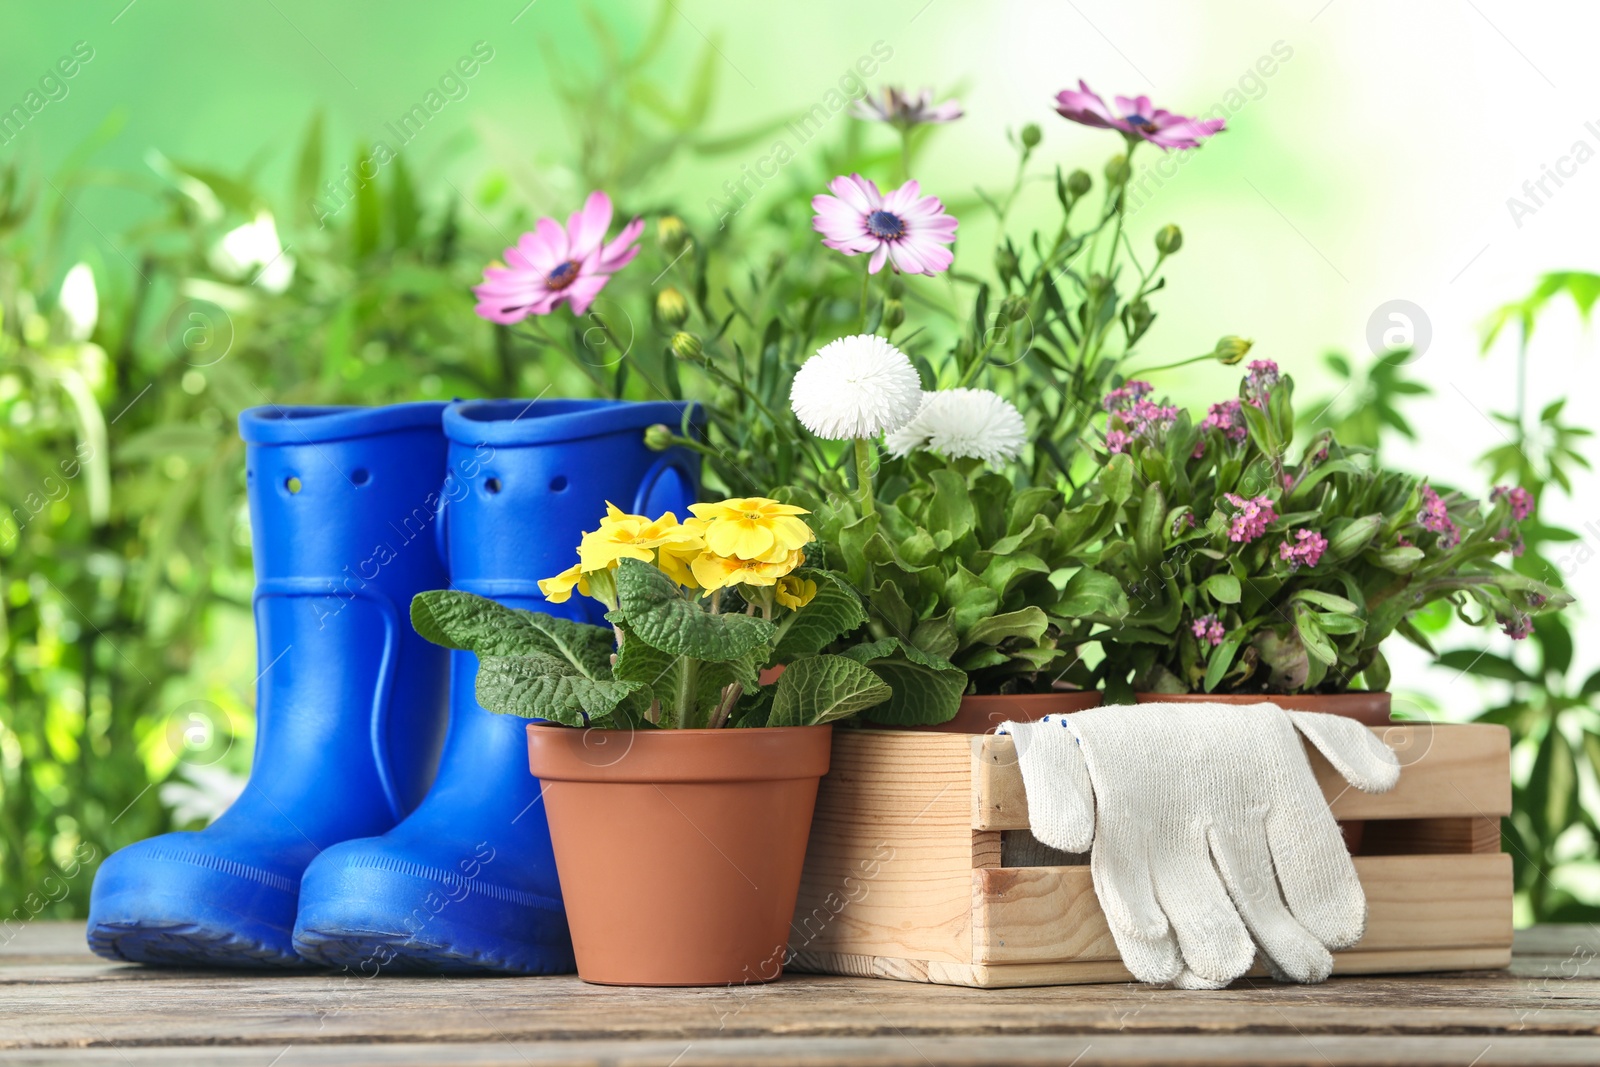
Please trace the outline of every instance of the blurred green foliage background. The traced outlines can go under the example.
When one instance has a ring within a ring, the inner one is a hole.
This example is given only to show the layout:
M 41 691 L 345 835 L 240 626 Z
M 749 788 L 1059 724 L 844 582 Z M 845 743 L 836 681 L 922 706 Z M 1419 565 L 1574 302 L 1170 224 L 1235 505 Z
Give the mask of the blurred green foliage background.
M 1182 222 L 1187 240 L 1145 350 L 1188 357 L 1227 332 L 1250 336 L 1328 405 L 1307 404 L 1307 417 L 1480 493 L 1491 477 L 1547 488 L 1540 506 L 1555 509 L 1585 470 L 1583 429 L 1538 396 L 1546 383 L 1524 357 L 1475 370 L 1477 316 L 1535 279 L 1515 258 L 1496 274 L 1480 264 L 1445 303 L 1427 301 L 1444 359 L 1375 361 L 1365 345 L 1366 311 L 1424 270 L 1449 278 L 1481 240 L 1459 236 L 1463 213 L 1425 217 L 1409 235 L 1440 261 L 1360 245 L 1394 219 L 1390 184 L 1347 193 L 1329 179 L 1329 160 L 1355 143 L 1349 115 L 1316 118 L 1342 73 L 1327 42 L 1343 31 L 1261 1 L 1177 27 L 1132 49 L 1118 10 L 947 3 L 825 4 L 784 12 L 715 3 L 316 4 L 294 0 L 247 6 L 118 1 L 89 10 L 51 4 L 8 9 L 0 88 L 0 499 L 0 882 L 0 932 L 32 917 L 82 915 L 96 858 L 130 841 L 206 818 L 248 769 L 256 669 L 238 410 L 261 403 L 378 403 L 423 397 L 584 394 L 604 387 L 615 355 L 563 312 L 565 351 L 516 339 L 474 317 L 468 287 L 535 216 L 571 212 L 590 188 L 607 188 L 625 214 L 679 213 L 702 248 L 717 248 L 751 271 L 816 250 L 808 199 L 838 172 L 894 179 L 899 150 L 889 132 L 836 116 L 802 144 L 786 124 L 822 100 L 879 41 L 893 53 L 873 83 L 934 84 L 968 103 L 969 117 L 918 146 L 918 176 L 962 218 L 957 267 L 986 275 L 995 227 L 974 186 L 1004 194 L 1014 165 L 1005 129 L 1040 122 L 1043 162 L 1097 171 L 1112 145 L 1049 114 L 1048 94 L 1084 76 L 1104 92 L 1151 92 L 1172 109 L 1226 108 L 1231 132 L 1154 188 L 1132 224 L 1140 248 L 1163 223 Z M 1520 920 L 1600 916 L 1600 831 L 1591 812 L 1600 786 L 1600 683 L 1560 619 L 1519 650 L 1503 639 L 1395 669 L 1403 707 L 1457 719 L 1486 713 L 1518 731 L 1518 812 L 1506 840 L 1517 861 Z M 671 279 L 673 252 L 654 242 L 605 295 L 645 378 L 670 364 L 649 310 L 653 279 Z M 1590 536 L 1550 523 L 1531 537 L 1521 567 L 1547 581 L 1580 571 L 1564 562 Z M 1589 309 L 1591 275 L 1570 274 L 1509 320 L 1500 351 L 1552 307 Z M 1231 394 L 1234 369 L 1202 366 L 1157 380 L 1159 388 L 1193 404 Z M 1458 382 L 1510 422 L 1460 421 L 1427 406 Z M 943 282 L 914 279 L 911 311 L 954 333 Z M 1460 51 L 1417 59 L 1489 81 L 1504 57 L 1462 63 Z M 79 289 L 63 284 L 81 262 L 97 288 L 92 324 Z M 1054 195 L 1044 181 L 1023 188 L 1014 224 Z M 764 161 L 781 138 L 799 150 L 769 177 Z M 1442 651 L 1455 643 L 1447 614 L 1428 620 Z M 1291 57 L 1244 81 L 1279 41 Z M 421 128 L 400 129 L 416 105 L 429 109 Z M 1459 207 L 1461 189 L 1434 186 L 1438 200 Z M 374 169 L 379 141 L 399 154 Z M 1357 353 L 1319 361 L 1328 345 Z

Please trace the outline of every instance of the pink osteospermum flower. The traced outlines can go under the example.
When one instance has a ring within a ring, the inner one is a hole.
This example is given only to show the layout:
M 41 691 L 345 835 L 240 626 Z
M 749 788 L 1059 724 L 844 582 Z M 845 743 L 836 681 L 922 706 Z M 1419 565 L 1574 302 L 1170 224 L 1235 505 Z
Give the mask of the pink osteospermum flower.
M 1293 536 L 1279 546 L 1280 559 L 1288 562 L 1291 570 L 1297 570 L 1300 566 L 1315 567 L 1328 546 L 1328 540 L 1318 532 L 1308 529 L 1295 530 Z
M 870 254 L 869 273 L 877 273 L 888 261 L 897 272 L 931 275 L 950 269 L 954 255 L 947 246 L 954 242 L 958 221 L 944 211 L 943 203 L 935 196 L 920 197 L 920 184 L 914 180 L 884 195 L 874 183 L 858 174 L 836 178 L 828 185 L 834 196 L 819 194 L 812 199 L 814 229 L 824 235 L 824 244 L 847 255 Z
M 1229 530 L 1229 539 L 1234 542 L 1247 544 L 1263 536 L 1269 524 L 1277 518 L 1272 500 L 1265 496 L 1246 498 L 1234 493 L 1226 493 L 1225 500 L 1239 511 L 1231 520 Z
M 1216 614 L 1208 614 L 1194 619 L 1191 628 L 1192 632 L 1196 638 L 1209 643 L 1213 647 L 1219 646 L 1225 638 L 1226 630 Z
M 1531 516 L 1534 510 L 1534 499 L 1529 491 L 1521 487 L 1496 486 L 1491 493 L 1491 500 L 1497 502 L 1502 499 L 1506 499 L 1510 505 L 1513 519 L 1519 522 L 1525 520 Z
M 905 92 L 894 86 L 884 86 L 877 95 L 870 94 L 857 101 L 853 109 L 855 117 L 871 121 L 882 121 L 903 129 L 923 124 L 939 124 L 951 122 L 962 117 L 964 113 L 959 101 L 950 100 L 938 105 L 933 104 L 932 89 L 925 88 L 915 93 Z
M 1056 110 L 1065 118 L 1091 127 L 1117 130 L 1128 136 L 1145 140 L 1165 150 L 1193 148 L 1225 128 L 1225 119 L 1196 119 L 1153 107 L 1149 97 L 1114 97 L 1112 107 L 1080 79 L 1078 90 L 1063 90 L 1056 96 Z
M 523 234 L 515 245 L 505 249 L 505 264 L 486 267 L 483 282 L 472 290 L 478 299 L 475 311 L 480 316 L 495 323 L 512 324 L 532 315 L 550 314 L 563 302 L 568 302 L 576 315 L 584 314 L 614 273 L 630 262 L 639 251 L 637 243 L 644 221 L 635 217 L 609 244 L 604 241 L 614 210 L 608 194 L 598 190 L 589 195 L 583 208 L 571 216 L 564 228 L 555 218 L 540 218 L 534 231 Z

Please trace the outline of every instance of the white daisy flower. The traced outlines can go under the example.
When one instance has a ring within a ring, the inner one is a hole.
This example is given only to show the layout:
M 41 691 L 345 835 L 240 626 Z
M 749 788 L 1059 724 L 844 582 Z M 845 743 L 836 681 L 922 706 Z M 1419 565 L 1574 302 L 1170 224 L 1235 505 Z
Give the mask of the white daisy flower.
M 800 368 L 791 385 L 791 406 L 799 421 L 817 437 L 832 440 L 876 438 L 881 433 L 897 430 L 916 414 L 922 397 L 919 376 L 907 356 L 877 334 L 843 337 L 824 346 Z
M 71 268 L 64 278 L 59 291 L 58 304 L 66 321 L 67 331 L 73 340 L 84 341 L 92 334 L 98 318 L 98 299 L 96 283 L 91 268 L 85 263 L 80 262 Z
M 994 466 L 1015 459 L 1027 442 L 1025 422 L 1017 407 L 990 390 L 957 388 L 949 390 L 924 393 L 918 413 L 905 426 L 889 435 L 885 443 L 892 454 L 902 457 L 916 450 L 934 451 L 949 458 L 976 458 Z

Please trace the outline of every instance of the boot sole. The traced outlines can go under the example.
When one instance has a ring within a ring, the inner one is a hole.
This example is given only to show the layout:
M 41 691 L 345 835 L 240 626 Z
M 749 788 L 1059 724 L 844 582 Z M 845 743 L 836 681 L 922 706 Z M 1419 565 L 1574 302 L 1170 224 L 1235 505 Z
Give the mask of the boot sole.
M 202 966 L 259 969 L 305 969 L 310 965 L 292 952 L 285 952 L 280 945 L 263 941 L 229 928 L 193 922 L 131 920 L 99 923 L 88 929 L 88 945 L 95 954 L 110 960 L 159 966 Z
M 497 973 L 512 975 L 546 975 L 570 973 L 576 968 L 571 954 L 561 955 L 546 947 L 511 944 L 500 938 L 486 938 L 476 946 L 457 937 L 448 944 L 428 943 L 408 934 L 333 932 L 302 928 L 297 934 L 294 945 L 302 957 L 317 964 L 369 976 L 381 972 L 448 975 Z

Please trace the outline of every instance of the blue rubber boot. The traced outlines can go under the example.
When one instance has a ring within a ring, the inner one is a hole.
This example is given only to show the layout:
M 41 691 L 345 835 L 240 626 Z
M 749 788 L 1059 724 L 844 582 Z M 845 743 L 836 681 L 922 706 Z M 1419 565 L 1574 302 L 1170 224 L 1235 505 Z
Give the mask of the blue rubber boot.
M 383 833 L 418 805 L 432 779 L 447 721 L 448 653 L 418 638 L 409 625 L 409 600 L 417 593 L 447 583 L 436 522 L 448 451 L 440 422 L 445 403 L 413 403 L 381 408 L 253 408 L 242 413 L 256 586 L 254 601 L 258 662 L 257 733 L 251 777 L 239 800 L 201 832 L 170 833 L 133 844 L 107 857 L 93 881 L 87 937 L 92 951 L 109 959 L 156 964 L 257 967 L 306 966 L 291 945 L 302 871 L 319 852 L 349 838 Z
M 529 774 L 525 719 L 486 712 L 475 700 L 476 658 L 471 652 L 452 652 L 451 721 L 437 780 L 418 810 L 382 837 L 345 842 L 315 859 L 304 876 L 294 946 L 304 958 L 370 975 L 381 970 L 534 974 L 569 973 L 574 964 L 538 781 Z M 443 416 L 451 453 L 444 519 L 452 586 L 506 603 L 604 625 L 602 605 L 579 596 L 561 605 L 545 604 L 536 583 L 571 566 L 582 530 L 595 529 L 607 502 L 654 517 L 670 509 L 681 516 L 696 497 L 699 461 L 688 449 L 652 452 L 642 442 L 646 427 L 660 422 L 679 430 L 685 407 L 681 404 L 562 401 L 472 401 L 453 404 Z

